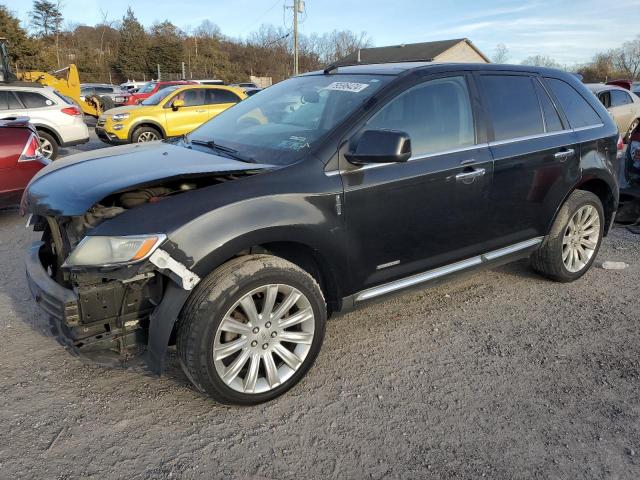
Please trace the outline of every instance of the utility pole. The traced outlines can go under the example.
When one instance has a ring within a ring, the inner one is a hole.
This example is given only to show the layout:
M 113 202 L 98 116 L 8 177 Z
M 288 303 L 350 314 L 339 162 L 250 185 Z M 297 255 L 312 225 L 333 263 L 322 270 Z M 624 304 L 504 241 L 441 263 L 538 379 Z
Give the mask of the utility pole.
M 293 32 L 294 40 L 293 38 L 294 44 L 294 76 L 297 76 L 299 73 L 299 64 L 298 41 L 298 16 L 299 0 L 293 0 Z
M 298 14 L 304 12 L 304 0 L 293 0 L 293 6 L 286 6 L 285 8 L 289 9 L 289 8 L 293 9 L 293 32 L 294 66 L 293 73 L 296 77 L 299 73 L 299 59 L 298 36 Z

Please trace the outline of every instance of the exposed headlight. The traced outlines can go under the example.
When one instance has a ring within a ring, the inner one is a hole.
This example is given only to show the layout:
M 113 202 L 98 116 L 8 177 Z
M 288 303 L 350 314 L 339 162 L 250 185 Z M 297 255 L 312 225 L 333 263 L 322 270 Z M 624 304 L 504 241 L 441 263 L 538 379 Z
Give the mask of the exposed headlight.
M 128 118 L 129 118 L 130 114 L 128 113 L 117 113 L 112 115 L 112 120 L 116 122 L 122 121 Z
M 63 266 L 105 266 L 134 263 L 145 259 L 150 256 L 153 252 L 167 237 L 163 234 L 112 237 L 102 236 L 87 236 L 81 241 L 68 257 Z
M 122 124 L 117 124 L 112 126 L 113 130 L 120 130 L 124 128 L 126 126 Z

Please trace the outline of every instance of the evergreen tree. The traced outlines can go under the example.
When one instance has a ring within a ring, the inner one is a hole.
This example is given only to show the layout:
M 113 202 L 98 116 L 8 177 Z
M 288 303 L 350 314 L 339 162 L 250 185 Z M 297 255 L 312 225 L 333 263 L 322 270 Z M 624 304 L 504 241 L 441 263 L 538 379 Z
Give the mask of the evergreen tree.
M 45 38 L 60 32 L 63 18 L 58 4 L 47 0 L 34 0 L 31 15 L 31 19 L 30 23 L 37 36 Z
M 8 44 L 8 50 L 10 63 L 13 69 L 17 66 L 22 70 L 40 70 L 51 66 L 54 64 L 45 60 L 42 49 L 38 45 L 38 41 L 32 39 L 28 37 L 26 31 L 21 27 L 18 19 L 12 15 L 10 11 L 4 5 L 0 5 L 0 36 L 7 38 Z
M 183 59 L 183 52 L 184 34 L 174 25 L 168 21 L 153 25 L 151 29 L 151 44 L 148 55 L 148 61 L 150 72 L 155 72 L 157 63 L 161 68 L 161 72 L 172 73 L 176 73 L 181 72 L 181 63 Z
M 114 67 L 119 74 L 124 78 L 134 79 L 140 79 L 142 73 L 146 71 L 147 67 L 148 44 L 147 39 L 147 35 L 142 24 L 138 21 L 130 7 L 123 19 L 119 32 L 120 33 Z

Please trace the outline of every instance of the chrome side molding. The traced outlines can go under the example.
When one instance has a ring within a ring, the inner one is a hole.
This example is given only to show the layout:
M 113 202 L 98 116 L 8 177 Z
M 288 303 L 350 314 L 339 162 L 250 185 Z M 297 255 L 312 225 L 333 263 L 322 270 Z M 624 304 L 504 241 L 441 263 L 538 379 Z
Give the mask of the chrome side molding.
M 504 256 L 533 247 L 542 243 L 545 237 L 536 237 L 531 239 L 461 261 L 407 277 L 361 291 L 355 295 L 355 303 L 374 298 L 382 295 L 413 286 L 479 265 L 490 262 Z

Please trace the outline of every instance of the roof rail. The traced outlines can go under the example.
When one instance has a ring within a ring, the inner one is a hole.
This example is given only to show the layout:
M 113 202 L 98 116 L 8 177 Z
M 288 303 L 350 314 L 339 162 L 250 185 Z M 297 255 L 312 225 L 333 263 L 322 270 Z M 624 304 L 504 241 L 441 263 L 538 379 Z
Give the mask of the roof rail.
M 323 74 L 328 74 L 332 71 L 338 68 L 342 67 L 362 65 L 383 64 L 407 63 L 424 62 L 433 62 L 434 60 L 432 57 L 427 59 L 409 59 L 379 62 L 373 61 L 366 62 L 368 61 L 345 62 L 343 63 L 339 62 L 335 62 L 330 64 L 323 69 Z

